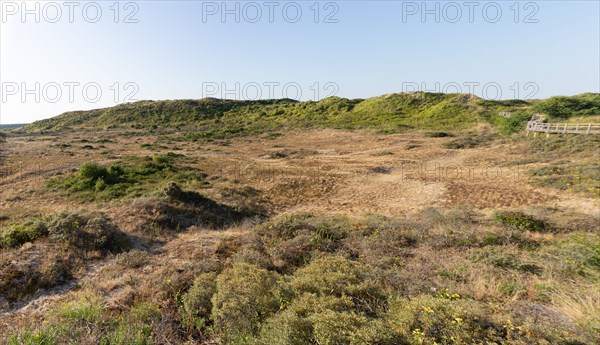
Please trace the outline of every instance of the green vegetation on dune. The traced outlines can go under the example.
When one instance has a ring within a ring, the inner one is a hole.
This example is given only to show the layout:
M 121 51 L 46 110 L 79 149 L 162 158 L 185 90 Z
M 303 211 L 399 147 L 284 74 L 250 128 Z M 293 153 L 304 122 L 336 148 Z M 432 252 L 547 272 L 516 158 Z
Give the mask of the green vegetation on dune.
M 49 181 L 47 185 L 50 189 L 63 191 L 73 198 L 104 201 L 126 197 L 136 197 L 143 196 L 155 190 L 157 186 L 167 181 L 171 181 L 189 185 L 202 186 L 209 183 L 205 181 L 206 174 L 196 170 L 183 167 L 181 163 L 185 159 L 182 155 L 171 153 L 142 157 L 131 157 L 120 162 L 109 166 L 105 166 L 95 163 L 87 163 L 81 166 L 78 172 L 65 178 L 57 178 Z
M 413 92 L 363 99 L 350 99 L 330 97 L 317 102 L 312 101 L 300 102 L 288 99 L 274 100 L 240 101 L 208 98 L 199 100 L 142 101 L 97 110 L 71 112 L 25 126 L 22 132 L 53 132 L 69 130 L 109 130 L 113 129 L 182 130 L 188 132 L 179 139 L 201 139 L 222 138 L 287 129 L 331 128 L 345 129 L 373 129 L 384 133 L 415 129 L 457 130 L 473 128 L 476 124 L 484 122 L 497 125 L 502 133 L 509 133 L 522 129 L 524 123 L 535 113 L 544 113 L 551 119 L 565 119 L 573 116 L 600 115 L 600 94 L 586 94 L 570 97 L 555 97 L 540 101 L 523 101 L 519 100 L 497 101 L 483 100 L 472 95 Z M 507 118 L 500 116 L 498 112 L 509 112 L 514 114 Z
M 587 93 L 571 97 L 560 96 L 537 102 L 533 106 L 533 111 L 549 115 L 551 119 L 559 120 L 577 116 L 596 115 L 600 115 L 600 94 Z

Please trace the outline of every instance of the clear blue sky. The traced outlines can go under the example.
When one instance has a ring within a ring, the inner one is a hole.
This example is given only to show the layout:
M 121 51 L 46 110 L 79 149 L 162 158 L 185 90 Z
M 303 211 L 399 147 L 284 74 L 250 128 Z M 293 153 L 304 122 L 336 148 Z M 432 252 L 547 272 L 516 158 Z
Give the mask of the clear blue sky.
M 58 1 L 63 16 L 57 17 L 57 9 L 40 1 L 40 23 L 36 23 L 35 13 L 22 17 L 21 1 L 13 2 L 2 0 L 0 78 L 3 85 L 0 123 L 23 123 L 54 116 L 65 111 L 111 106 L 128 100 L 127 95 L 135 91 L 134 100 L 196 98 L 211 96 L 244 99 L 255 98 L 258 85 L 264 99 L 272 89 L 274 98 L 285 96 L 296 98 L 296 87 L 302 90 L 302 99 L 320 98 L 333 93 L 341 97 L 362 98 L 416 89 L 432 91 L 469 92 L 488 98 L 498 98 L 497 89 L 502 92 L 501 98 L 544 98 L 555 95 L 571 95 L 586 92 L 600 92 L 600 7 L 598 1 L 520 1 L 515 8 L 515 1 L 477 2 L 473 8 L 460 1 L 450 5 L 445 1 L 428 1 L 428 9 L 439 14 L 439 24 L 431 12 L 422 21 L 422 1 L 321 1 L 316 24 L 314 1 L 296 1 L 303 13 L 295 24 L 296 5 L 285 1 L 270 5 L 256 1 L 263 14 L 255 24 L 256 7 L 239 1 L 240 24 L 231 13 L 222 21 L 221 2 L 181 1 L 121 1 L 116 24 L 114 1 L 99 1 L 86 7 L 87 15 L 82 14 L 86 2 L 78 2 L 70 19 L 69 7 Z M 94 24 L 96 7 L 98 3 L 103 15 Z M 131 19 L 138 23 L 124 23 L 126 15 L 134 13 Z M 35 1 L 29 1 L 29 9 L 35 11 Z M 223 83 L 230 92 L 220 93 Z M 228 2 L 227 7 L 234 8 L 237 2 Z M 103 97 L 94 97 L 98 87 Z M 23 87 L 34 90 L 24 94 Z M 497 6 L 503 13 L 497 16 Z

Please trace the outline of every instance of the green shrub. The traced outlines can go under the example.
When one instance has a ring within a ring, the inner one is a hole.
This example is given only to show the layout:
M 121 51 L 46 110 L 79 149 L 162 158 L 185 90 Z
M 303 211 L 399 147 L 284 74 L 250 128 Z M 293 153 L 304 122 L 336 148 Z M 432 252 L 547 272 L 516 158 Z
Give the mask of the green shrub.
M 201 331 L 208 324 L 212 309 L 212 303 L 211 299 L 217 290 L 217 284 L 216 282 L 217 274 L 213 272 L 202 274 L 195 279 L 192 286 L 182 299 L 183 317 L 183 324 L 189 328 L 195 327 Z
M 108 334 L 102 338 L 99 343 L 101 345 L 147 345 L 154 344 L 153 337 L 153 326 L 161 321 L 162 314 L 158 306 L 149 302 L 142 302 L 133 306 L 128 314 L 116 318 L 116 325 L 112 327 L 104 327 L 109 328 L 104 332 Z
M 468 149 L 480 147 L 488 145 L 495 138 L 491 135 L 487 134 L 469 134 L 466 136 L 457 138 L 447 142 L 444 145 L 445 148 L 452 149 Z
M 393 333 L 384 319 L 371 318 L 354 310 L 354 303 L 350 297 L 346 296 L 337 297 L 332 295 L 321 296 L 311 293 L 304 293 L 292 300 L 285 310 L 281 311 L 264 322 L 257 340 L 258 344 L 271 344 L 292 345 L 299 344 L 397 344 L 393 339 Z
M 126 197 L 138 197 L 148 194 L 164 181 L 169 180 L 179 183 L 206 185 L 205 179 L 207 175 L 190 168 L 183 169 L 178 163 L 182 160 L 183 155 L 171 153 L 159 154 L 150 157 L 130 157 L 117 164 L 113 164 L 107 167 L 96 163 L 87 163 L 82 165 L 77 173 L 65 178 L 59 178 L 51 180 L 47 183 L 47 187 L 67 192 L 70 197 L 94 200 L 111 200 Z
M 566 119 L 574 116 L 591 115 L 596 115 L 600 113 L 600 96 L 597 94 L 585 94 L 572 97 L 564 97 L 562 96 L 554 97 L 535 103 L 533 107 L 533 111 L 550 115 L 552 118 L 561 119 Z
M 552 230 L 551 229 L 548 224 L 542 220 L 537 219 L 534 217 L 521 212 L 513 211 L 499 211 L 494 214 L 494 218 L 497 223 L 513 230 L 541 232 Z
M 313 323 L 304 314 L 303 316 L 291 309 L 287 309 L 280 312 L 270 318 L 263 323 L 260 333 L 255 342 L 261 345 L 270 345 L 274 344 L 283 345 L 298 345 L 311 344 L 313 337 Z
M 373 315 L 385 308 L 386 300 L 385 294 L 373 281 L 373 277 L 374 273 L 371 267 L 362 263 L 356 261 L 352 261 L 338 256 L 327 256 L 322 258 L 314 260 L 308 265 L 298 270 L 292 278 L 291 283 L 294 292 L 298 294 L 303 293 L 313 293 L 319 296 L 333 295 L 338 297 L 347 296 L 351 298 L 355 306 L 357 312 Z
M 222 272 L 217 279 L 217 291 L 212 300 L 212 318 L 216 332 L 222 336 L 227 343 L 248 341 L 259 329 L 260 323 L 279 309 L 280 304 L 277 295 L 277 288 L 278 284 L 276 275 L 268 271 L 246 263 L 236 263 L 233 267 Z
M 321 313 L 313 315 L 312 320 L 314 327 L 314 339 L 316 344 L 323 345 L 352 344 L 356 342 L 358 330 L 365 327 L 368 323 L 368 319 L 364 316 L 351 312 L 338 312 L 331 310 L 326 310 Z
M 471 310 L 470 304 L 460 300 L 454 300 L 424 296 L 420 296 L 410 299 L 402 298 L 396 299 L 391 302 L 388 314 L 389 321 L 396 333 L 396 337 L 408 340 L 407 343 L 414 344 L 458 344 L 493 343 L 501 339 L 504 335 L 501 326 L 497 326 L 490 322 L 483 316 Z
M 48 235 L 47 223 L 47 219 L 40 217 L 31 217 L 19 223 L 12 224 L 5 228 L 0 228 L 0 248 L 12 248 L 20 246 L 27 242 L 33 242 L 38 239 Z
M 319 296 L 313 293 L 301 293 L 291 300 L 284 304 L 285 309 L 265 320 L 261 329 L 258 339 L 258 344 L 306 344 L 315 343 L 314 338 L 315 319 L 314 316 L 329 310 L 337 312 L 349 312 L 353 310 L 354 304 L 352 300 L 347 296 L 338 297 L 330 295 L 323 296 Z
M 451 133 L 443 132 L 428 132 L 423 136 L 431 138 L 438 138 L 451 137 L 455 136 Z
M 522 112 L 512 113 L 509 117 L 501 117 L 498 121 L 498 130 L 500 134 L 508 135 L 520 132 L 524 132 L 526 127 L 527 122 L 531 119 L 531 115 L 527 113 Z

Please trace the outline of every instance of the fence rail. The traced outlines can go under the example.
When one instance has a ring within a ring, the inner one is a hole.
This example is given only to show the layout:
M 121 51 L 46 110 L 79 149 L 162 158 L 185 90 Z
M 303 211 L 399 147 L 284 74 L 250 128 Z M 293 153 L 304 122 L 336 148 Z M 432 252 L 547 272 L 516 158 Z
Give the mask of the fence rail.
M 551 133 L 562 134 L 560 133 L 569 134 L 600 134 L 600 124 L 571 124 L 549 123 L 545 123 L 534 121 L 530 121 L 527 125 L 526 132 L 541 132 L 550 134 Z

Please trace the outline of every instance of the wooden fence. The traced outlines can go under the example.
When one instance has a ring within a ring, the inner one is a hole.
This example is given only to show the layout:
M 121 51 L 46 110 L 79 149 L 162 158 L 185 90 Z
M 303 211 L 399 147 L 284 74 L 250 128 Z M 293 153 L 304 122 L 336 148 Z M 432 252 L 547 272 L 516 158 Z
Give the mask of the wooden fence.
M 571 124 L 549 123 L 544 123 L 537 121 L 529 121 L 526 129 L 527 133 L 532 132 L 536 133 L 539 132 L 550 134 L 600 134 L 600 124 Z

